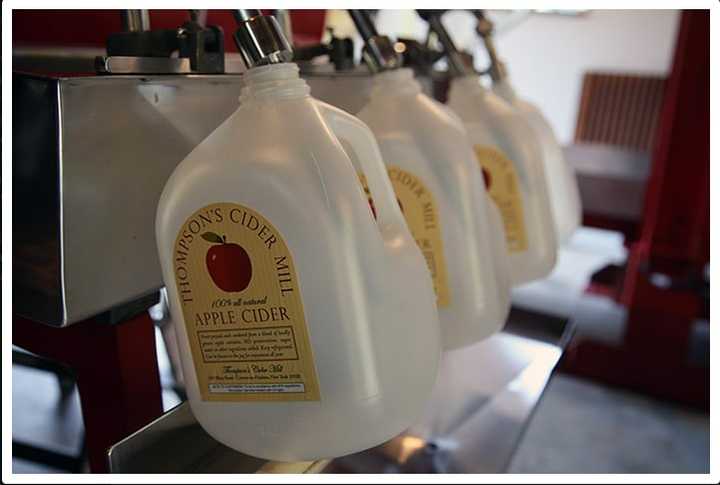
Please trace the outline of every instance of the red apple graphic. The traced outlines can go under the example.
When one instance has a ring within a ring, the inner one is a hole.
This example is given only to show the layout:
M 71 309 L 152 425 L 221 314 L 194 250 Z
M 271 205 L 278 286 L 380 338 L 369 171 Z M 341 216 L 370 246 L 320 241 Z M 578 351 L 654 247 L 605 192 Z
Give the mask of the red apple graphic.
M 217 287 L 226 292 L 240 292 L 247 288 L 250 282 L 252 275 L 252 266 L 250 258 L 246 250 L 239 245 L 234 243 L 227 243 L 225 238 L 211 232 L 202 233 L 202 238 L 211 243 L 216 243 L 207 251 L 206 260 L 206 265 L 209 273 L 213 281 Z
M 368 187 L 363 183 L 363 188 L 373 215 L 376 220 L 377 218 L 376 209 L 374 203 L 371 193 Z
M 490 189 L 490 188 L 492 184 L 492 178 L 489 171 L 487 169 L 483 168 L 482 167 L 482 172 L 486 188 L 486 189 Z
M 373 216 L 377 221 L 377 215 L 375 206 L 372 197 L 368 197 L 369 206 L 370 206 Z

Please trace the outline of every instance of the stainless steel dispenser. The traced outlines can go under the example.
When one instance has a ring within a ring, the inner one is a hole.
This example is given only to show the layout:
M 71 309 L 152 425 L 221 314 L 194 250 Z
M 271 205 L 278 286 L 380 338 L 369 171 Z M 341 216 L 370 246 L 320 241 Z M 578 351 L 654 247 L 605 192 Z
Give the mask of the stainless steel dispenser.
M 13 312 L 33 320 L 56 326 L 65 326 L 152 293 L 162 286 L 154 232 L 155 209 L 162 189 L 172 170 L 194 147 L 235 110 L 241 87 L 241 75 L 170 76 L 54 77 L 13 73 Z
M 417 42 L 406 39 L 393 42 L 387 36 L 379 35 L 367 11 L 361 10 L 347 10 L 364 42 L 363 57 L 365 63 L 353 67 L 353 58 L 346 59 L 341 69 L 331 55 L 331 63 L 322 64 L 307 62 L 299 62 L 302 77 L 308 82 L 315 97 L 354 114 L 360 111 L 368 101 L 373 82 L 373 72 L 395 68 L 405 65 L 414 69 L 425 93 L 433 97 L 435 80 L 429 67 L 444 54 L 431 50 Z M 324 49 L 316 49 L 319 54 L 329 54 L 329 46 Z
M 13 313 L 52 326 L 65 326 L 153 295 L 162 285 L 154 231 L 155 208 L 167 177 L 182 159 L 236 109 L 242 83 L 241 75 L 215 74 L 165 74 L 95 75 L 94 71 L 65 76 L 13 72 Z M 128 66 L 143 67 L 136 59 L 154 60 L 154 69 L 170 66 L 171 58 L 117 58 Z M 141 14 L 127 17 L 135 33 L 144 32 L 136 20 L 143 24 Z M 53 70 L 64 62 L 54 59 Z M 34 64 L 25 57 L 24 67 Z M 43 70 L 35 62 L 33 71 Z M 69 59 L 74 66 L 78 59 Z

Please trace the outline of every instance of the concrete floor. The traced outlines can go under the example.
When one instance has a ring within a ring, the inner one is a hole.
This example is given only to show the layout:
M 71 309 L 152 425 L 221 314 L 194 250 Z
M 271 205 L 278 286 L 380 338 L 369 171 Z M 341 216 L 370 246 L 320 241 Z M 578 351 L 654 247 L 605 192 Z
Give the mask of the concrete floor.
M 552 380 L 509 467 L 508 473 L 709 473 L 709 415 L 624 391 L 613 389 L 558 373 Z
M 509 468 L 509 473 L 709 473 L 709 415 L 596 383 L 557 373 L 550 382 Z M 583 227 L 560 249 L 556 268 L 548 278 L 516 288 L 513 292 L 513 304 L 537 311 L 562 316 L 577 315 L 581 310 L 586 317 L 576 322 L 575 334 L 610 343 L 620 340 L 624 332 L 624 309 L 618 308 L 609 299 L 582 294 L 591 274 L 610 263 L 622 263 L 627 256 L 621 236 L 613 232 Z

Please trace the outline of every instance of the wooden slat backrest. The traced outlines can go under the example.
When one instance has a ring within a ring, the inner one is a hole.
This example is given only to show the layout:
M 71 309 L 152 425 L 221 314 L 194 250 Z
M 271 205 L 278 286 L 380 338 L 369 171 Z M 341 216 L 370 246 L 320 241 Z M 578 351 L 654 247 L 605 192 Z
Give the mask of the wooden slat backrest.
M 610 144 L 649 152 L 654 145 L 655 131 L 664 93 L 665 78 L 657 76 L 589 72 L 584 75 L 582 92 L 575 134 L 575 142 L 586 142 Z

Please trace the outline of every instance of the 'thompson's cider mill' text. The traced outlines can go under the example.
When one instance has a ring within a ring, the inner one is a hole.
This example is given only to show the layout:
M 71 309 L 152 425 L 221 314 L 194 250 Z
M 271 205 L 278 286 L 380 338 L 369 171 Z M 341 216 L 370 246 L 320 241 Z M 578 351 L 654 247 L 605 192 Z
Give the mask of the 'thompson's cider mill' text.
M 200 235 L 215 224 L 227 221 L 241 226 L 255 237 L 260 239 L 264 247 L 271 253 L 279 238 L 271 228 L 260 222 L 257 217 L 239 208 L 226 209 L 215 207 L 198 214 L 187 222 L 176 245 L 175 260 L 175 271 L 179 294 L 183 305 L 193 301 L 193 285 L 188 267 L 190 253 L 194 250 L 193 243 L 201 240 Z M 287 321 L 291 318 L 285 306 L 274 306 L 266 307 L 267 297 L 242 299 L 238 294 L 228 293 L 227 298 L 221 298 L 212 302 L 213 310 L 195 314 L 195 323 L 199 326 L 235 324 L 242 323 L 258 323 Z M 281 296 L 286 296 L 295 291 L 287 255 L 272 255 L 277 284 Z M 248 306 L 260 306 L 256 308 L 248 308 Z M 247 308 L 232 308 L 241 306 Z

